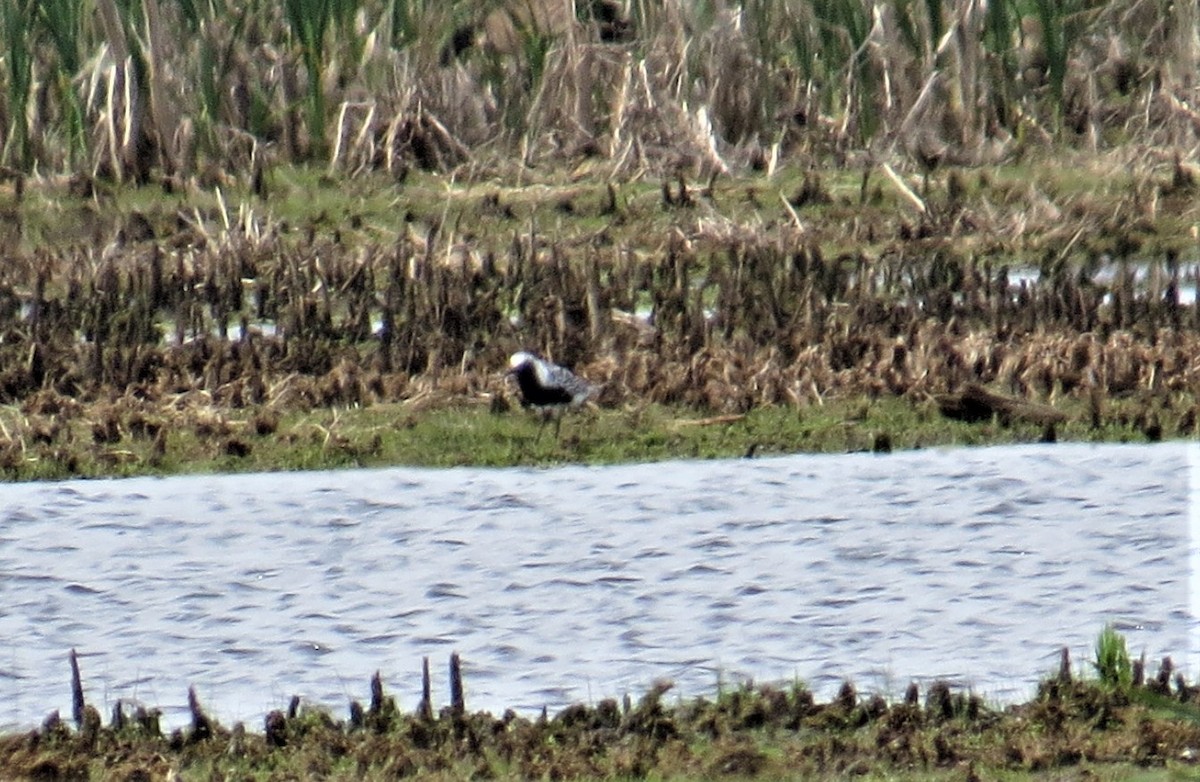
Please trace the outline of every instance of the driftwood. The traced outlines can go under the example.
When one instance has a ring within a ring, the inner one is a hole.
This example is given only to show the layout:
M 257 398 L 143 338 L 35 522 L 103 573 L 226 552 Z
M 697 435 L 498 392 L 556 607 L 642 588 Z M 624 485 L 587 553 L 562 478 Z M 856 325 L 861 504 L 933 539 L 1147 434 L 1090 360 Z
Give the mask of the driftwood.
M 967 383 L 958 393 L 938 395 L 935 399 L 942 415 L 952 419 L 970 422 L 989 421 L 996 417 L 1004 426 L 1017 421 L 1023 421 L 1043 426 L 1049 426 L 1065 422 L 1068 415 L 1050 406 L 996 393 L 976 383 Z

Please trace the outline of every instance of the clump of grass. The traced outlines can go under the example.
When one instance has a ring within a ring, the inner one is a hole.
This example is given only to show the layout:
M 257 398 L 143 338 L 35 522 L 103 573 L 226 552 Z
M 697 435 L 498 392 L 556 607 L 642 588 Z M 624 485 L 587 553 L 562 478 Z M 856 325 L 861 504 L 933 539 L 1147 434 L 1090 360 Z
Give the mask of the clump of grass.
M 1118 690 L 1127 690 L 1133 682 L 1133 667 L 1128 652 L 1125 637 L 1109 623 L 1098 635 L 1095 647 L 1095 658 L 1092 664 L 1103 685 Z

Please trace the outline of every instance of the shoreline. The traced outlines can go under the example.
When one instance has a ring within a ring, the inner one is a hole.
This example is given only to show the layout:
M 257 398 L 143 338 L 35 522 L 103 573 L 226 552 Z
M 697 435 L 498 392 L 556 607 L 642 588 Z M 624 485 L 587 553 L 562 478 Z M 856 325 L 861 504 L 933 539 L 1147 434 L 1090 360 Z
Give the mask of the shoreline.
M 38 729 L 0 734 L 0 772 L 23 776 L 73 776 L 92 766 L 105 775 L 164 774 L 188 780 L 213 773 L 251 773 L 322 764 L 322 776 L 376 778 L 403 757 L 414 773 L 453 779 L 467 768 L 489 768 L 492 779 L 527 778 L 540 761 L 558 767 L 558 779 L 599 779 L 612 774 L 642 776 L 652 772 L 668 780 L 698 773 L 769 779 L 802 770 L 824 780 L 847 774 L 916 780 L 932 773 L 1034 775 L 1055 769 L 1091 769 L 1093 774 L 1124 773 L 1129 767 L 1163 768 L 1169 775 L 1200 762 L 1200 687 L 1189 685 L 1166 657 L 1155 672 L 1125 656 L 1124 640 L 1109 628 L 1096 644 L 1095 678 L 1078 675 L 1065 647 L 1056 672 L 1042 676 L 1030 700 L 1002 705 L 941 680 L 909 684 L 900 698 L 862 693 L 848 680 L 827 701 L 816 697 L 802 685 L 738 685 L 670 704 L 670 683 L 656 684 L 636 700 L 605 698 L 591 705 L 575 704 L 551 714 L 523 716 L 508 710 L 501 715 L 471 710 L 457 654 L 450 657 L 449 704 L 440 708 L 433 703 L 428 657 L 422 675 L 422 700 L 413 708 L 402 708 L 376 675 L 344 719 L 325 709 L 304 707 L 299 697 L 262 717 L 262 728 L 220 724 L 189 689 L 189 726 L 160 732 L 161 714 L 155 709 L 115 707 L 107 720 L 88 702 L 73 652 L 73 717 L 49 716 Z M 631 742 L 640 747 L 633 759 L 625 753 Z
M 0 406 L 0 422 L 13 438 L 1 485 L 23 481 L 347 469 L 483 467 L 531 467 L 626 464 L 668 461 L 868 452 L 880 454 L 922 449 L 1048 443 L 1195 443 L 1195 436 L 1145 423 L 1143 402 L 1110 403 L 1113 422 L 1094 428 L 1083 405 L 1066 401 L 1053 410 L 1063 418 L 1056 424 L 999 420 L 965 422 L 946 417 L 932 400 L 852 398 L 799 408 L 761 407 L 735 416 L 710 416 L 692 409 L 651 405 L 571 411 L 559 438 L 540 432 L 536 416 L 516 408 L 493 413 L 483 403 L 412 412 L 409 405 L 380 403 L 361 408 L 316 410 L 276 416 L 271 427 L 256 428 L 260 410 L 197 410 L 192 421 L 150 433 L 130 433 L 113 444 L 95 442 L 90 433 L 97 424 L 85 411 L 68 417 L 55 414 L 38 416 Z M 121 431 L 145 414 L 136 406 L 114 415 Z M 56 442 L 44 442 L 35 432 L 45 425 L 56 427 Z

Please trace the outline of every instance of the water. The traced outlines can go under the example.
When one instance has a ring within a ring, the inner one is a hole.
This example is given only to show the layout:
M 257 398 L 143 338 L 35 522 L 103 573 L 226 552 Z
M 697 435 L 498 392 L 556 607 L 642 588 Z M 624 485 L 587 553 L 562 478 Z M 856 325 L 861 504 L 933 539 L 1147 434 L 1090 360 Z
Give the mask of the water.
M 1189 603 L 1189 446 L 1037 446 L 551 469 L 401 469 L 0 485 L 0 726 L 30 726 L 54 709 L 70 714 L 68 650 L 78 649 L 87 698 L 107 716 L 117 698 L 162 708 L 167 725 L 185 725 L 187 686 L 224 725 L 242 719 L 253 727 L 295 693 L 344 717 L 349 699 L 369 699 L 368 680 L 377 669 L 403 709 L 416 707 L 422 656 L 433 666 L 435 708 L 448 700 L 444 671 L 451 651 L 463 656 L 468 709 L 533 711 L 643 692 L 657 679 L 672 679 L 680 696 L 714 694 L 719 682 L 801 680 L 827 696 L 848 676 L 861 690 L 897 694 L 910 682 L 944 678 L 998 701 L 1027 698 L 1067 644 L 1081 670 L 1104 623 L 1113 621 L 1153 666 L 1167 653 L 1188 670 L 1195 611 Z

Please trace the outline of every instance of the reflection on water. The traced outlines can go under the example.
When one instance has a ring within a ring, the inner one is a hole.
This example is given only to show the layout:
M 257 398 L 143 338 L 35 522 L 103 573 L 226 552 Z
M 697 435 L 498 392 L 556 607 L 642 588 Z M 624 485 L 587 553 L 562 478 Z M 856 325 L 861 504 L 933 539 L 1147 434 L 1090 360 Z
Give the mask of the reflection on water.
M 118 698 L 162 707 L 168 724 L 184 723 L 188 684 L 220 721 L 260 725 L 262 715 L 298 694 L 343 716 L 348 699 L 368 699 L 367 679 L 378 669 L 404 709 L 416 707 L 422 656 L 441 672 L 452 650 L 463 656 L 469 709 L 532 711 L 644 691 L 654 679 L 672 678 L 683 695 L 712 694 L 719 682 L 801 679 L 823 695 L 851 676 L 860 689 L 898 693 L 910 681 L 944 677 L 998 699 L 1026 697 L 1066 643 L 1081 669 L 1104 622 L 1116 621 L 1136 654 L 1185 662 L 1192 621 L 1188 601 L 1188 447 L 1055 445 L 638 465 L 596 468 L 350 471 L 4 485 L 0 496 L 0 725 L 33 725 L 54 707 L 70 714 L 68 650 L 78 648 L 88 698 L 106 714 Z M 444 675 L 435 676 L 435 701 L 447 701 Z

